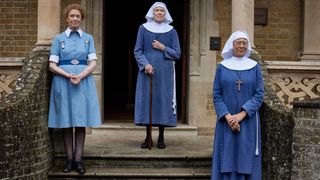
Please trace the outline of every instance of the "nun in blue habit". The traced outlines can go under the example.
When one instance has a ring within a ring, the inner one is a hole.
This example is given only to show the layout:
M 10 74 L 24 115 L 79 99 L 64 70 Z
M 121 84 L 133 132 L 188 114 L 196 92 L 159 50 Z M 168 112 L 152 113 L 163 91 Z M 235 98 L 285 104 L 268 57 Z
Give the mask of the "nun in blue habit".
M 146 15 L 147 22 L 139 26 L 134 52 L 135 58 L 139 69 L 136 86 L 135 107 L 135 113 L 134 117 L 136 125 L 146 126 L 146 131 L 148 132 L 150 121 L 149 115 L 150 107 L 150 81 L 149 76 L 153 75 L 152 102 L 152 126 L 159 126 L 159 134 L 157 146 L 160 150 L 166 147 L 164 143 L 164 127 L 175 127 L 177 124 L 177 116 L 175 86 L 175 61 L 179 59 L 181 55 L 179 40 L 176 30 L 169 24 L 173 21 L 165 4 L 161 2 L 155 2 L 149 10 Z M 147 132 L 146 140 L 142 143 L 141 148 L 148 148 L 149 136 Z
M 222 53 L 223 61 L 218 66 L 214 80 L 213 91 L 213 97 L 215 109 L 217 116 L 216 127 L 214 139 L 214 145 L 212 167 L 212 180 L 257 180 L 261 179 L 261 138 L 259 109 L 263 101 L 264 93 L 263 79 L 260 67 L 258 63 L 252 59 L 248 58 L 252 49 L 249 41 L 248 34 L 244 31 L 236 31 L 230 37 L 224 47 Z

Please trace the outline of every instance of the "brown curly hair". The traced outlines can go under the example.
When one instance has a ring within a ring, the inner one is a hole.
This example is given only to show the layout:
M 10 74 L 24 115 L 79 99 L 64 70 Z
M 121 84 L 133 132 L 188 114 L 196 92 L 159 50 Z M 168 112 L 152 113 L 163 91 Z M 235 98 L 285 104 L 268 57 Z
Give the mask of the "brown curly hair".
M 83 20 L 85 17 L 85 11 L 80 4 L 69 4 L 69 5 L 65 7 L 64 12 L 64 18 L 67 19 L 70 11 L 73 10 L 78 10 L 80 12 L 81 16 L 81 20 Z

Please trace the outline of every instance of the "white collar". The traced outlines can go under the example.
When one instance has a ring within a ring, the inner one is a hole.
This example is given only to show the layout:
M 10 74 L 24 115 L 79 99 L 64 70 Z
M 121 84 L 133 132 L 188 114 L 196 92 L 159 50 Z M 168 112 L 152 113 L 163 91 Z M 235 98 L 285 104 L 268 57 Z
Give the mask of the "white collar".
M 257 62 L 249 58 L 245 57 L 245 56 L 240 58 L 232 56 L 231 58 L 225 59 L 221 62 L 222 65 L 227 68 L 233 70 L 247 70 L 253 68 L 255 65 L 256 67 Z
M 68 38 L 70 35 L 70 33 L 74 30 L 72 30 L 68 27 L 65 31 L 65 32 Z M 83 32 L 80 27 L 77 31 L 79 34 L 81 38 L 83 34 Z
M 173 29 L 173 26 L 170 25 L 165 23 L 159 23 L 152 21 L 151 22 L 147 22 L 142 25 L 149 31 L 155 33 L 164 33 L 168 32 Z

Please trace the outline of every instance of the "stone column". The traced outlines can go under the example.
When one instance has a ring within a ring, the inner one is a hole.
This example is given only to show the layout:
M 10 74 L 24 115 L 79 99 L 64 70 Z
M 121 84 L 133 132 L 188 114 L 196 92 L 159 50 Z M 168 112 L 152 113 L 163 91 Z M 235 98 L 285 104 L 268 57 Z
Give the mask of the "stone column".
M 215 119 L 213 108 L 212 95 L 212 84 L 214 75 L 216 68 L 216 63 L 217 51 L 210 50 L 210 37 L 219 36 L 219 27 L 218 22 L 214 20 L 214 13 L 215 5 L 214 0 L 190 0 L 190 45 L 188 83 L 187 118 L 189 126 L 196 126 L 198 130 L 198 135 L 212 135 L 215 122 L 212 121 Z
M 60 16 L 61 12 L 60 7 L 61 7 L 60 0 L 38 0 L 38 30 L 36 48 L 32 51 L 48 56 L 43 60 L 48 60 L 52 41 L 54 37 L 55 36 L 60 33 Z M 60 129 L 55 129 L 54 128 L 53 133 L 54 153 L 64 153 L 64 147 L 63 143 L 62 130 Z
M 303 46 L 303 50 L 301 58 L 301 60 L 320 60 L 320 43 L 319 39 L 320 35 L 320 24 L 319 19 L 320 13 L 319 8 L 320 10 L 320 1 L 316 0 L 305 0 L 304 3 L 305 3 L 304 8 L 304 29 Z
M 92 34 L 94 39 L 97 56 L 97 64 L 96 69 L 93 73 L 94 78 L 96 82 L 97 91 L 98 95 L 100 108 L 102 119 L 104 119 L 103 116 L 104 109 L 103 98 L 103 85 L 102 66 L 104 61 L 104 57 L 102 56 L 103 46 L 103 5 L 104 1 L 102 0 L 81 0 L 81 4 L 86 10 L 86 17 L 82 24 L 82 27 L 87 33 Z
M 250 41 L 253 48 L 254 46 L 255 48 L 254 43 L 254 0 L 232 0 L 232 32 L 236 31 L 237 30 L 244 30 L 248 32 Z
M 42 50 L 44 49 L 48 50 L 50 48 L 51 42 L 54 36 L 60 33 L 60 0 L 38 0 L 38 31 L 37 44 L 36 42 L 37 47 L 33 50 L 36 51 Z

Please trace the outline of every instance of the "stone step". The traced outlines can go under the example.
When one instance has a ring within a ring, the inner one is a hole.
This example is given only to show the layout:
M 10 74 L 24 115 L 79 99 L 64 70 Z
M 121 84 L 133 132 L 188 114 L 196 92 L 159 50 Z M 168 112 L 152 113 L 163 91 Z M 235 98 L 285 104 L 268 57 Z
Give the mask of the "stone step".
M 66 174 L 62 172 L 65 159 L 65 155 L 56 151 L 55 153 L 54 164 L 48 175 L 48 179 L 76 179 L 80 178 L 89 179 L 169 179 L 210 179 L 212 151 L 212 137 L 204 136 L 165 136 L 165 142 L 167 146 L 165 149 L 159 149 L 155 147 L 151 149 L 141 149 L 140 145 L 145 136 L 133 136 L 129 134 L 119 136 L 117 133 L 112 135 L 96 135 L 98 134 L 87 135 L 84 150 L 83 161 L 87 171 L 86 175 L 81 176 L 74 172 Z M 154 146 L 156 146 L 156 139 L 154 139 Z
M 178 136 L 174 137 L 170 136 L 165 136 L 165 142 L 167 147 L 164 149 L 160 149 L 153 147 L 151 150 L 147 149 L 141 149 L 140 146 L 144 139 L 144 136 L 134 136 L 130 135 L 124 136 L 118 136 L 118 134 L 112 135 L 86 135 L 86 143 L 84 149 L 83 160 L 85 164 L 87 163 L 92 165 L 99 166 L 103 165 L 108 166 L 112 165 L 119 166 L 123 165 L 124 166 L 142 166 L 146 163 L 150 167 L 152 163 L 156 167 L 159 162 L 164 162 L 168 167 L 187 166 L 192 167 L 208 165 L 211 163 L 212 153 L 212 137 L 202 136 L 189 136 L 191 137 Z M 59 151 L 55 151 L 55 164 L 58 165 L 64 164 L 65 157 L 63 149 Z M 154 147 L 156 144 L 156 137 L 154 137 Z
M 190 167 L 194 168 L 201 167 L 211 167 L 211 156 L 207 155 L 208 156 L 198 155 L 186 155 L 188 156 L 183 155 L 179 156 L 180 155 L 163 155 L 155 154 L 151 156 L 142 154 L 140 155 L 87 155 L 83 157 L 84 164 L 89 166 L 96 167 L 146 167 L 151 168 L 149 167 L 159 168 L 163 167 L 164 168 L 175 167 L 173 168 L 180 167 Z M 54 163 L 57 166 L 62 166 L 65 162 L 65 155 L 61 154 L 55 156 Z
M 92 128 L 92 135 L 112 135 L 117 134 L 117 136 L 128 136 L 128 134 L 132 135 L 133 136 L 144 136 L 146 133 L 146 128 L 143 126 L 137 126 L 132 123 L 124 123 L 126 122 L 118 123 L 109 123 L 107 122 L 96 128 Z M 169 127 L 165 128 L 165 132 L 167 136 L 198 136 L 197 127 L 184 124 L 178 124 L 177 127 Z M 158 129 L 157 127 L 153 127 L 153 129 L 152 133 L 154 134 L 158 134 Z
M 137 180 L 138 179 L 151 179 L 149 178 L 156 179 L 210 179 L 211 171 L 211 167 L 199 168 L 157 168 L 135 167 L 97 167 L 87 166 L 85 175 L 78 175 L 74 170 L 70 173 L 64 173 L 61 171 L 62 167 L 54 167 L 48 174 L 48 179 L 54 180 L 55 179 L 97 179 L 126 179 L 128 180 L 133 179 Z

